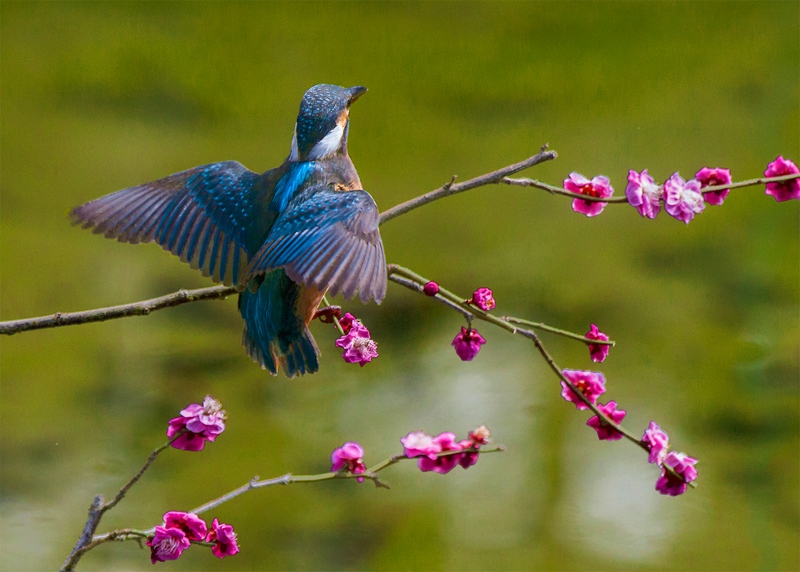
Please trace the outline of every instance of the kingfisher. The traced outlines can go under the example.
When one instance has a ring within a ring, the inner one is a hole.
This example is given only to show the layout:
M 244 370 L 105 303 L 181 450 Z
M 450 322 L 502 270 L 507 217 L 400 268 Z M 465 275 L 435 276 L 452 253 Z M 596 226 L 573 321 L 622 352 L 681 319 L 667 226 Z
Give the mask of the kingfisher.
M 250 358 L 274 376 L 280 368 L 289 378 L 318 371 L 320 351 L 308 327 L 327 291 L 351 299 L 357 292 L 361 301 L 383 302 L 387 279 L 385 255 L 378 227 L 378 206 L 364 189 L 347 149 L 351 104 L 367 91 L 362 85 L 346 88 L 322 83 L 307 90 L 302 99 L 288 156 L 281 165 L 259 175 L 233 160 L 199 166 L 150 182 L 121 190 L 74 208 L 70 213 L 73 223 L 124 243 L 155 242 L 217 283 L 236 286 L 239 291 L 238 309 L 244 321 L 243 344 Z

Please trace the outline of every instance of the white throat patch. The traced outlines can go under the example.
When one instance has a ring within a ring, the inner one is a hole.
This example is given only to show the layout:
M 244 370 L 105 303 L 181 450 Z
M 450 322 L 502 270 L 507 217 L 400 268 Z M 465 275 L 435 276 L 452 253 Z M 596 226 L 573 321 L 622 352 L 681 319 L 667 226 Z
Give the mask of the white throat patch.
M 291 144 L 291 149 L 289 159 L 289 161 L 296 162 L 299 160 L 299 152 L 297 142 L 297 128 L 296 123 Z
M 311 160 L 323 159 L 329 157 L 337 151 L 341 144 L 344 133 L 344 126 L 338 124 L 326 134 L 324 138 L 319 141 L 310 151 L 308 157 Z M 296 136 L 293 142 L 293 155 L 297 147 Z

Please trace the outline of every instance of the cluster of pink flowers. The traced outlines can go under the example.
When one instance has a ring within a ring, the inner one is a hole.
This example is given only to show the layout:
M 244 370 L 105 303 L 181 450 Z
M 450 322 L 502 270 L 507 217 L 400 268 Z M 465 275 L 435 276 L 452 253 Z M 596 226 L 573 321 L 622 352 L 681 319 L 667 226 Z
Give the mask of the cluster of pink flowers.
M 677 496 L 686 492 L 688 484 L 696 479 L 698 473 L 694 465 L 699 461 L 682 452 L 678 453 L 669 451 L 669 439 L 667 434 L 652 420 L 641 440 L 649 452 L 649 462 L 657 464 L 661 469 L 661 474 L 655 485 L 656 490 L 663 495 Z
M 491 431 L 485 426 L 481 426 L 469 433 L 467 439 L 457 441 L 454 432 L 443 432 L 436 436 L 429 435 L 422 431 L 411 432 L 400 441 L 404 448 L 405 457 L 412 458 L 418 457 L 418 468 L 424 472 L 432 471 L 442 474 L 446 474 L 459 465 L 466 469 L 475 464 L 478 459 L 478 452 L 468 450 L 476 450 L 490 442 Z M 443 455 L 442 453 L 453 453 Z
M 703 167 L 697 172 L 692 180 L 686 181 L 676 172 L 661 185 L 657 184 L 645 168 L 640 172 L 630 170 L 625 194 L 628 202 L 637 209 L 642 216 L 653 219 L 660 213 L 662 202 L 667 213 L 687 224 L 698 214 L 704 211 L 706 205 L 722 205 L 731 189 L 704 191 L 703 188 L 731 184 L 732 180 L 729 169 Z M 596 198 L 610 198 L 614 190 L 606 176 L 597 176 L 590 180 L 578 173 L 572 172 L 564 182 L 564 188 L 570 192 Z M 779 202 L 800 198 L 800 179 L 795 178 L 785 181 L 767 183 L 765 192 Z M 798 174 L 800 170 L 792 161 L 779 156 L 766 169 L 764 177 L 773 177 Z M 592 217 L 600 214 L 608 203 L 599 201 L 588 201 L 575 198 L 572 204 L 573 211 Z
M 335 345 L 344 350 L 342 356 L 345 361 L 349 363 L 359 363 L 361 367 L 375 358 L 379 356 L 377 349 L 377 343 L 371 339 L 369 330 L 365 327 L 361 321 L 357 319 L 350 313 L 346 313 L 339 321 L 340 324 L 345 334 L 336 340 Z
M 231 525 L 221 523 L 215 518 L 212 523 L 210 531 L 205 521 L 193 513 L 171 511 L 164 514 L 164 525 L 156 526 L 154 536 L 146 541 L 146 545 L 151 548 L 151 563 L 178 559 L 184 551 L 194 542 L 206 542 L 212 544 L 212 553 L 219 558 L 233 555 L 239 552 L 236 535 Z
M 178 449 L 190 451 L 199 451 L 203 449 L 206 441 L 213 442 L 225 429 L 226 412 L 222 408 L 221 403 L 210 396 L 206 396 L 202 404 L 191 404 L 180 412 L 180 416 L 170 420 L 167 431 L 167 435 L 171 440 L 179 431 L 184 430 L 183 434 L 172 442 L 171 446 Z
M 714 184 L 727 184 L 731 182 L 729 170 L 704 168 L 696 174 L 696 178 L 686 182 L 676 171 L 662 186 L 658 185 L 645 169 L 640 174 L 633 170 L 629 171 L 626 195 L 628 202 L 637 209 L 642 216 L 654 219 L 660 211 L 662 200 L 666 211 L 672 216 L 688 224 L 694 217 L 705 209 L 705 200 L 700 188 Z M 711 204 L 721 204 L 727 194 L 728 190 L 708 194 L 714 197 L 707 202 Z
M 364 451 L 361 445 L 355 442 L 346 442 L 343 446 L 336 449 L 332 452 L 331 457 L 332 466 L 330 471 L 335 472 L 343 471 L 353 474 L 362 474 L 367 470 L 363 460 Z M 363 482 L 365 477 L 358 477 L 358 482 Z
M 399 440 L 405 449 L 403 453 L 406 458 L 418 458 L 418 468 L 424 472 L 433 471 L 445 475 L 458 465 L 466 469 L 477 462 L 479 454 L 477 450 L 490 442 L 491 431 L 483 425 L 468 433 L 468 439 L 457 441 L 454 432 L 443 432 L 436 436 L 432 436 L 420 431 L 411 432 Z M 358 442 L 347 442 L 331 453 L 331 471 L 359 475 L 364 474 L 367 469 L 363 459 L 364 448 Z M 360 475 L 356 480 L 360 483 L 366 479 Z
M 662 470 L 661 475 L 656 484 L 656 490 L 662 494 L 676 496 L 686 492 L 688 483 L 696 479 L 697 471 L 694 466 L 698 460 L 681 453 L 668 452 L 669 444 L 668 435 L 653 421 L 645 432 L 641 442 L 649 452 L 648 462 L 658 464 Z M 589 409 L 588 402 L 596 406 L 598 410 L 615 424 L 619 425 L 625 417 L 627 412 L 618 408 L 616 401 L 612 400 L 604 404 L 596 402 L 598 398 L 606 392 L 606 380 L 603 374 L 599 372 L 564 369 L 562 373 L 575 389 L 562 380 L 562 397 L 567 401 L 574 403 L 579 410 Z M 595 414 L 586 423 L 597 432 L 599 440 L 620 440 L 624 436 L 617 428 Z

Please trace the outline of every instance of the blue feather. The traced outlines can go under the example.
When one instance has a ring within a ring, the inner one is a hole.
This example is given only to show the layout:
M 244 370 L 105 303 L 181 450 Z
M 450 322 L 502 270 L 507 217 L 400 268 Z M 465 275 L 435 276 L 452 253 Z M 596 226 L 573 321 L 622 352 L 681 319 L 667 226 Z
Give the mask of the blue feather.
M 275 270 L 253 280 L 251 284 L 256 290 L 249 287 L 240 294 L 239 309 L 245 323 L 243 343 L 249 355 L 265 369 L 276 375 L 281 364 L 288 377 L 316 372 L 318 368 L 318 350 L 315 342 L 302 317 L 298 316 L 295 309 L 297 301 L 301 294 L 301 287 L 289 279 L 282 270 Z M 276 364 L 274 356 L 278 357 L 280 361 Z
M 274 195 L 270 203 L 269 208 L 279 213 L 284 211 L 289 203 L 314 172 L 315 168 L 314 162 L 302 162 L 292 164 L 288 171 L 278 182 L 275 187 Z

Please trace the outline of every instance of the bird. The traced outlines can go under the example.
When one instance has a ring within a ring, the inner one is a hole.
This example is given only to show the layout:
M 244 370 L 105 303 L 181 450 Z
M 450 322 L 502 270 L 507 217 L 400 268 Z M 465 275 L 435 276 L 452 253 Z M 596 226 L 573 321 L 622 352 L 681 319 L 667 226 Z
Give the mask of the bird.
M 308 327 L 327 291 L 351 300 L 357 292 L 361 301 L 381 303 L 385 297 L 387 278 L 385 254 L 379 230 L 379 212 L 373 197 L 364 190 L 347 148 L 351 105 L 368 89 L 321 84 L 309 88 L 302 97 L 288 157 L 277 167 L 259 174 L 232 160 L 198 166 L 157 180 L 126 188 L 73 208 L 70 214 L 73 224 L 125 243 L 155 242 L 217 283 L 235 286 L 239 292 L 238 309 L 244 321 L 242 343 L 251 359 L 274 376 L 281 370 L 289 378 L 318 371 L 320 351 Z

